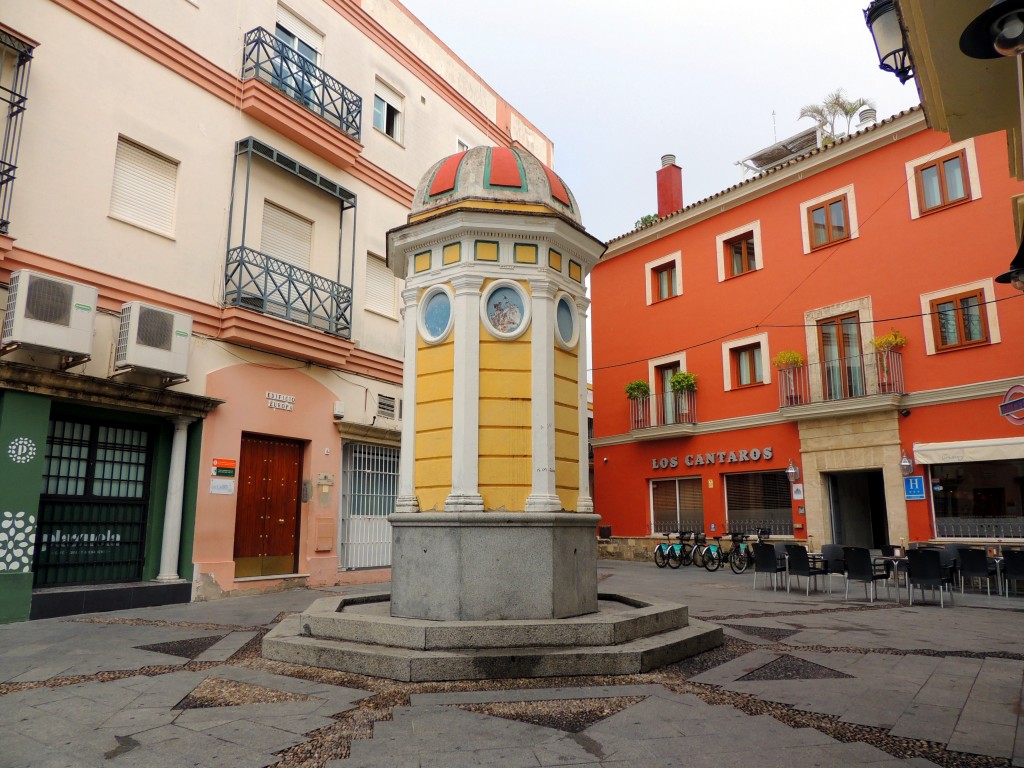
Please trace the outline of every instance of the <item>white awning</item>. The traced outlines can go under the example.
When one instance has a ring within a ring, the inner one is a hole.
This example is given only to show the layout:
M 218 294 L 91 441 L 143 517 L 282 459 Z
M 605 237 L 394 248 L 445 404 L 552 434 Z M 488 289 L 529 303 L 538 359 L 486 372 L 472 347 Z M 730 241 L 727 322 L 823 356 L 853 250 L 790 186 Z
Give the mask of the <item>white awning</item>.
M 992 461 L 1014 459 L 1024 459 L 1024 437 L 937 443 L 914 443 L 913 449 L 914 459 L 917 464 L 935 464 Z

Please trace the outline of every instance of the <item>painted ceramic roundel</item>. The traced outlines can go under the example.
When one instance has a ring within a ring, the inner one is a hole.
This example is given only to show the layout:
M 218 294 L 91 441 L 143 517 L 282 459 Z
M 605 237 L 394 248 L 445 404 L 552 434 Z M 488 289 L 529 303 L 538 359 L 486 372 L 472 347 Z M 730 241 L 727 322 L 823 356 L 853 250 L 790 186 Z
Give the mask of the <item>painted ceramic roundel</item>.
M 515 334 L 523 325 L 526 314 L 524 300 L 520 293 L 510 286 L 502 286 L 491 292 L 487 298 L 486 316 L 491 326 L 500 334 Z
M 575 313 L 568 297 L 563 295 L 558 299 L 556 310 L 556 326 L 557 332 L 562 343 L 567 346 L 572 346 L 574 342 L 576 327 L 576 320 Z
M 447 332 L 452 318 L 452 308 L 450 296 L 445 291 L 437 291 L 428 297 L 424 307 L 423 316 L 423 324 L 426 337 L 430 340 L 437 340 Z

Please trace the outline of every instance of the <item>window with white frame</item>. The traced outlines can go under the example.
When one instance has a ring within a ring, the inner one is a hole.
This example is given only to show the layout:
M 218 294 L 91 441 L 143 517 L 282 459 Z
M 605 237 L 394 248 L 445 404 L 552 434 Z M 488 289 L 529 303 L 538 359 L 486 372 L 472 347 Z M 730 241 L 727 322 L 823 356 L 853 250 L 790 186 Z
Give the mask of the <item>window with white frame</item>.
M 173 237 L 175 224 L 176 187 L 178 163 L 124 137 L 119 135 L 115 157 L 109 215 L 114 218 L 168 237 Z
M 385 259 L 373 253 L 368 253 L 366 267 L 366 294 L 365 308 L 369 310 L 389 317 L 394 318 L 396 313 L 396 280 L 393 272 L 387 265 Z
M 925 337 L 926 354 L 930 355 L 951 350 L 981 345 L 999 343 L 1001 339 L 994 293 L 994 281 L 990 278 L 920 295 Z
M 671 390 L 671 379 L 674 374 L 686 370 L 686 361 L 685 352 L 648 360 L 648 378 L 651 395 L 648 404 L 650 408 L 650 425 L 671 424 L 678 423 L 686 414 L 687 402 Z
M 801 203 L 800 208 L 803 248 L 805 254 L 817 249 L 826 247 L 859 237 L 856 201 L 852 184 Z
M 308 271 L 310 267 L 313 233 L 313 222 L 287 210 L 269 201 L 265 201 L 262 221 L 261 252 L 271 257 Z
M 753 271 L 763 269 L 760 221 L 755 221 L 716 236 L 716 246 L 719 282 Z
M 969 139 L 943 148 L 923 157 L 916 158 L 906 163 L 907 188 L 912 219 L 982 197 L 974 139 Z
M 767 333 L 763 333 L 726 342 L 722 345 L 724 389 L 728 391 L 741 388 L 770 383 L 771 379 L 769 362 L 768 339 Z
M 377 79 L 375 88 L 373 122 L 374 128 L 384 133 L 397 142 L 402 142 L 402 111 L 404 100 L 402 96 L 389 86 Z
M 682 274 L 681 251 L 655 260 L 645 264 L 646 295 L 646 304 L 650 305 L 682 294 Z

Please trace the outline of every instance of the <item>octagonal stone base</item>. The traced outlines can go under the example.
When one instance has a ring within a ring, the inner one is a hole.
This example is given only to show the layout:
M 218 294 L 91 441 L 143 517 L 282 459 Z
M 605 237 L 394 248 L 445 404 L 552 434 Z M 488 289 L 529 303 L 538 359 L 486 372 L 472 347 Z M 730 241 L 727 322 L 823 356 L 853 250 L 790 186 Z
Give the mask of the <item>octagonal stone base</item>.
M 471 621 L 568 618 L 598 611 L 595 528 L 601 518 L 597 515 L 568 513 L 432 512 L 392 514 L 389 519 L 392 525 L 392 571 L 391 616 L 442 621 Z

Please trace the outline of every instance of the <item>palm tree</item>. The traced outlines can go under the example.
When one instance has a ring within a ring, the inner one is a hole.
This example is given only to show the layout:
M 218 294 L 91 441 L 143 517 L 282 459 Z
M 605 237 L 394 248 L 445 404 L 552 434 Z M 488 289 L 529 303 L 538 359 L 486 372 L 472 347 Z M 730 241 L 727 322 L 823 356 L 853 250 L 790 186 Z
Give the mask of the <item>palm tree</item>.
M 868 107 L 874 108 L 874 104 L 871 100 L 863 98 L 847 99 L 844 90 L 840 88 L 826 95 L 821 104 L 809 104 L 800 109 L 799 119 L 807 117 L 814 119 L 825 143 L 830 143 L 836 139 L 836 122 L 845 117 L 846 125 L 846 131 L 848 135 L 853 120 L 861 109 Z

